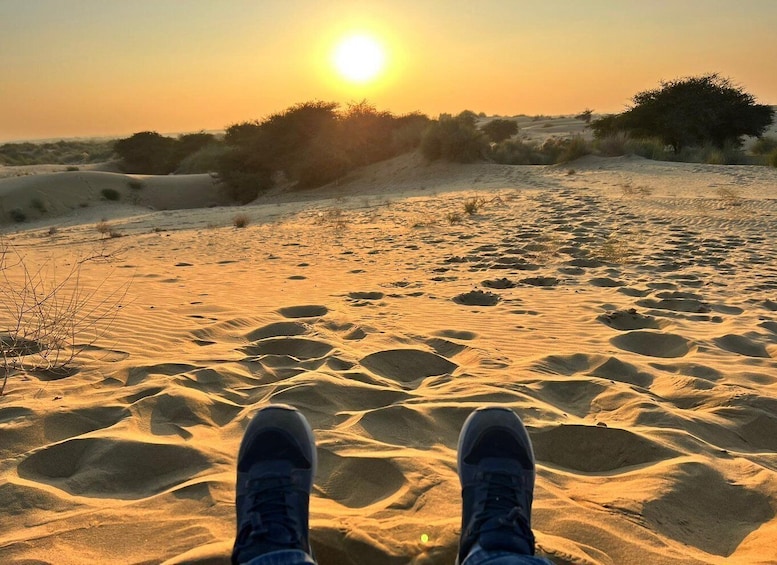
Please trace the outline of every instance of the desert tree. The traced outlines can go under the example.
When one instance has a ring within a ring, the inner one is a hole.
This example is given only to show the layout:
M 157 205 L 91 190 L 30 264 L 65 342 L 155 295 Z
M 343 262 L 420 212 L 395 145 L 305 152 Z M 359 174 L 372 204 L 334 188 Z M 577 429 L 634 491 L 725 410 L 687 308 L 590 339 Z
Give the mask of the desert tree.
M 499 143 L 509 138 L 518 133 L 518 125 L 514 120 L 506 119 L 494 119 L 479 127 L 490 139 L 493 143 Z
M 701 76 L 684 78 L 661 83 L 659 88 L 643 91 L 633 96 L 633 106 L 622 114 L 607 116 L 594 121 L 591 126 L 596 136 L 602 137 L 622 130 L 634 137 L 644 138 L 655 137 L 678 153 L 685 147 L 709 144 L 722 149 L 727 146 L 741 147 L 742 136 L 761 136 L 772 123 L 774 110 L 769 106 L 756 103 L 755 97 L 716 73 Z

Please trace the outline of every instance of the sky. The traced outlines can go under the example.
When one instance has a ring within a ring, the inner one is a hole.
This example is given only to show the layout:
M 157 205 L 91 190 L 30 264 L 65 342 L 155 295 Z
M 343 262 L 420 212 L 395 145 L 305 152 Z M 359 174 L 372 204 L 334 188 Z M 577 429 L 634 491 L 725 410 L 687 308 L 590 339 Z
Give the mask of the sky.
M 401 114 L 418 110 L 433 117 L 466 109 L 491 115 L 573 114 L 589 108 L 600 114 L 624 111 L 635 93 L 659 86 L 661 81 L 713 72 L 732 79 L 761 103 L 777 105 L 777 75 L 774 58 L 777 51 L 777 0 L 297 0 L 0 0 L 0 141 L 122 135 L 149 130 L 164 133 L 223 129 L 231 124 L 260 119 L 300 102 L 320 100 L 347 104 L 365 99 L 379 109 Z M 330 60 L 339 40 L 356 32 L 373 38 L 384 47 L 385 66 L 373 81 L 356 84 L 339 75 Z

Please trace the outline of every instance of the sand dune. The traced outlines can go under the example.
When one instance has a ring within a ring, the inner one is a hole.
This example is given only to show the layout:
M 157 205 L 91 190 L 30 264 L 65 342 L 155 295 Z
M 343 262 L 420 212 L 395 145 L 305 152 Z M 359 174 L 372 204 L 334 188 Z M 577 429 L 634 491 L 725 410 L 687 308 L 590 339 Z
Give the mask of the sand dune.
M 232 208 L 154 211 L 102 202 L 100 210 L 125 237 L 102 241 L 80 199 L 100 198 L 81 185 L 104 183 L 132 194 L 120 174 L 75 172 L 0 181 L 4 200 L 46 184 L 54 213 L 7 236 L 30 260 L 68 262 L 102 244 L 114 260 L 84 265 L 82 285 L 132 283 L 119 315 L 105 336 L 79 359 L 77 374 L 54 380 L 41 374 L 13 375 L 0 405 L 0 561 L 11 563 L 227 563 L 233 533 L 234 459 L 242 433 L 256 408 L 271 401 L 293 404 L 308 417 L 316 433 L 320 463 L 312 503 L 313 545 L 321 564 L 453 563 L 460 525 L 455 453 L 459 428 L 472 408 L 493 402 L 513 407 L 528 425 L 539 458 L 534 518 L 539 551 L 560 564 L 774 563 L 777 531 L 777 169 L 649 162 L 638 158 L 586 158 L 564 167 L 428 166 L 408 155 L 361 171 L 335 186 L 291 196 L 276 193 L 242 209 L 252 221 L 245 230 L 231 227 Z M 176 183 L 165 196 L 172 209 L 195 205 L 199 179 L 144 179 L 147 191 Z M 474 216 L 463 213 L 465 200 L 478 196 L 484 204 Z

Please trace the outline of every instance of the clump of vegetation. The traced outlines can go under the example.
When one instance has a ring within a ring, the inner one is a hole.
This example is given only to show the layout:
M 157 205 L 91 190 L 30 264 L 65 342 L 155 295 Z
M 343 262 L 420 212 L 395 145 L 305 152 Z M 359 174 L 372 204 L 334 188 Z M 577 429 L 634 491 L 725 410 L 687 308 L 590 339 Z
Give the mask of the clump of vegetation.
M 594 131 L 596 137 L 601 138 L 617 132 L 626 132 L 635 138 L 656 137 L 666 146 L 671 146 L 676 155 L 687 147 L 710 145 L 722 150 L 727 146 L 740 148 L 743 135 L 760 137 L 773 121 L 774 110 L 770 106 L 757 104 L 754 97 L 733 84 L 730 80 L 715 74 L 708 75 L 685 78 L 662 83 L 659 88 L 638 93 L 633 98 L 633 106 L 623 114 L 606 116 L 592 122 L 590 126 Z
M 47 208 L 45 204 L 42 199 L 36 197 L 31 199 L 30 204 L 31 207 L 39 212 L 39 213 L 44 214 L 47 212 Z
M 488 147 L 488 142 L 485 134 L 476 127 L 474 114 L 470 112 L 463 112 L 456 117 L 444 114 L 427 129 L 421 142 L 421 153 L 430 161 L 441 159 L 453 162 L 468 163 L 483 159 Z
M 137 179 L 132 179 L 127 182 L 129 188 L 130 188 L 134 190 L 139 190 L 143 188 L 144 186 L 143 182 Z
M 777 138 L 769 136 L 762 136 L 755 141 L 750 150 L 753 154 L 758 155 L 768 155 L 777 149 Z
M 519 129 L 516 121 L 509 119 L 494 119 L 479 127 L 489 138 L 493 143 L 499 143 L 517 134 Z
M 97 232 L 104 236 L 109 234 L 111 232 L 112 228 L 108 222 L 104 218 L 94 226 Z
M 72 364 L 81 353 L 95 344 L 105 333 L 119 313 L 128 289 L 126 283 L 108 291 L 103 284 L 92 290 L 85 289 L 80 283 L 81 267 L 93 258 L 78 260 L 62 278 L 51 265 L 30 265 L 21 254 L 4 242 L 0 242 L 0 319 L 4 325 L 0 327 L 0 396 L 4 394 L 10 376 L 25 371 L 38 371 L 56 374 L 67 374 Z
M 589 154 L 592 152 L 591 143 L 578 134 L 572 138 L 564 141 L 560 155 L 557 157 L 555 162 L 560 163 L 566 163 L 572 161 Z
M 576 119 L 583 121 L 588 125 L 591 121 L 593 113 L 593 109 L 587 109 L 575 116 L 575 120 Z
M 202 147 L 196 151 L 184 157 L 178 165 L 175 171 L 178 174 L 199 174 L 215 172 L 219 170 L 219 164 L 220 160 L 230 149 L 222 142 L 215 141 Z
M 777 168 L 777 149 L 776 149 L 770 153 L 767 157 L 767 164 L 773 167 Z
M 236 214 L 233 218 L 233 226 L 236 228 L 244 228 L 250 223 L 250 219 L 247 214 L 243 213 L 239 213 L 241 214 Z
M 67 172 L 72 172 L 79 171 L 79 167 L 77 166 L 70 166 L 66 167 L 66 169 Z
M 101 194 L 104 199 L 110 201 L 116 201 L 120 200 L 121 195 L 117 190 L 109 188 L 101 189 Z
M 446 215 L 446 219 L 449 223 L 450 224 L 456 224 L 462 222 L 463 218 L 462 214 L 458 212 L 448 212 Z
M 152 174 L 169 174 L 175 172 L 184 159 L 196 153 L 206 146 L 218 143 L 214 135 L 202 132 L 190 134 L 184 134 L 176 138 L 167 137 L 153 131 L 137 132 L 130 137 L 117 140 L 112 147 L 121 160 L 121 166 L 124 171 L 129 173 Z
M 8 214 L 12 221 L 18 223 L 22 223 L 26 221 L 27 217 L 25 213 L 21 208 L 15 208 L 10 210 Z
M 463 205 L 464 212 L 469 215 L 473 215 L 477 213 L 485 204 L 485 199 L 481 197 L 475 197 L 466 200 Z
M 110 159 L 113 154 L 113 141 L 96 141 L 62 140 L 57 142 L 37 143 L 28 142 L 20 143 L 8 143 L 0 145 L 0 165 L 16 166 L 21 165 L 55 164 L 70 165 L 102 162 Z M 78 170 L 78 167 L 67 167 L 68 171 Z
M 274 114 L 261 121 L 247 122 L 230 126 L 227 130 L 224 140 L 227 150 L 218 158 L 217 169 L 219 179 L 224 183 L 230 197 L 241 203 L 247 203 L 272 186 L 280 178 L 300 188 L 310 188 L 338 180 L 354 168 L 389 158 L 418 147 L 422 133 L 429 121 L 427 117 L 419 114 L 396 117 L 388 112 L 379 111 L 365 101 L 350 105 L 341 112 L 337 103 L 316 101 L 298 104 L 280 113 Z

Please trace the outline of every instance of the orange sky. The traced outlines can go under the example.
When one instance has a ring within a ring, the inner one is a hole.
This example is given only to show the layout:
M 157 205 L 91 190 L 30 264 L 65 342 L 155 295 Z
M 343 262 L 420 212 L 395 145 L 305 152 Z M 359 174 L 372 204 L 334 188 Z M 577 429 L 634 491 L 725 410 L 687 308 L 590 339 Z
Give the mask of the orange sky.
M 316 99 L 345 103 L 366 98 L 380 108 L 400 113 L 418 110 L 432 115 L 469 109 L 490 114 L 568 114 L 591 108 L 598 112 L 620 112 L 635 92 L 657 86 L 659 81 L 714 71 L 731 78 L 763 103 L 777 104 L 777 79 L 773 57 L 777 50 L 777 2 L 770 0 L 653 0 L 649 2 L 628 0 L 412 0 L 358 1 L 262 0 L 0 0 L 0 141 L 83 136 L 125 135 L 142 130 L 173 132 L 220 129 L 233 123 L 260 118 L 298 102 Z M 362 87 L 347 83 L 336 75 L 329 58 L 339 38 L 354 32 L 369 33 L 387 46 L 388 67 L 381 79 Z

